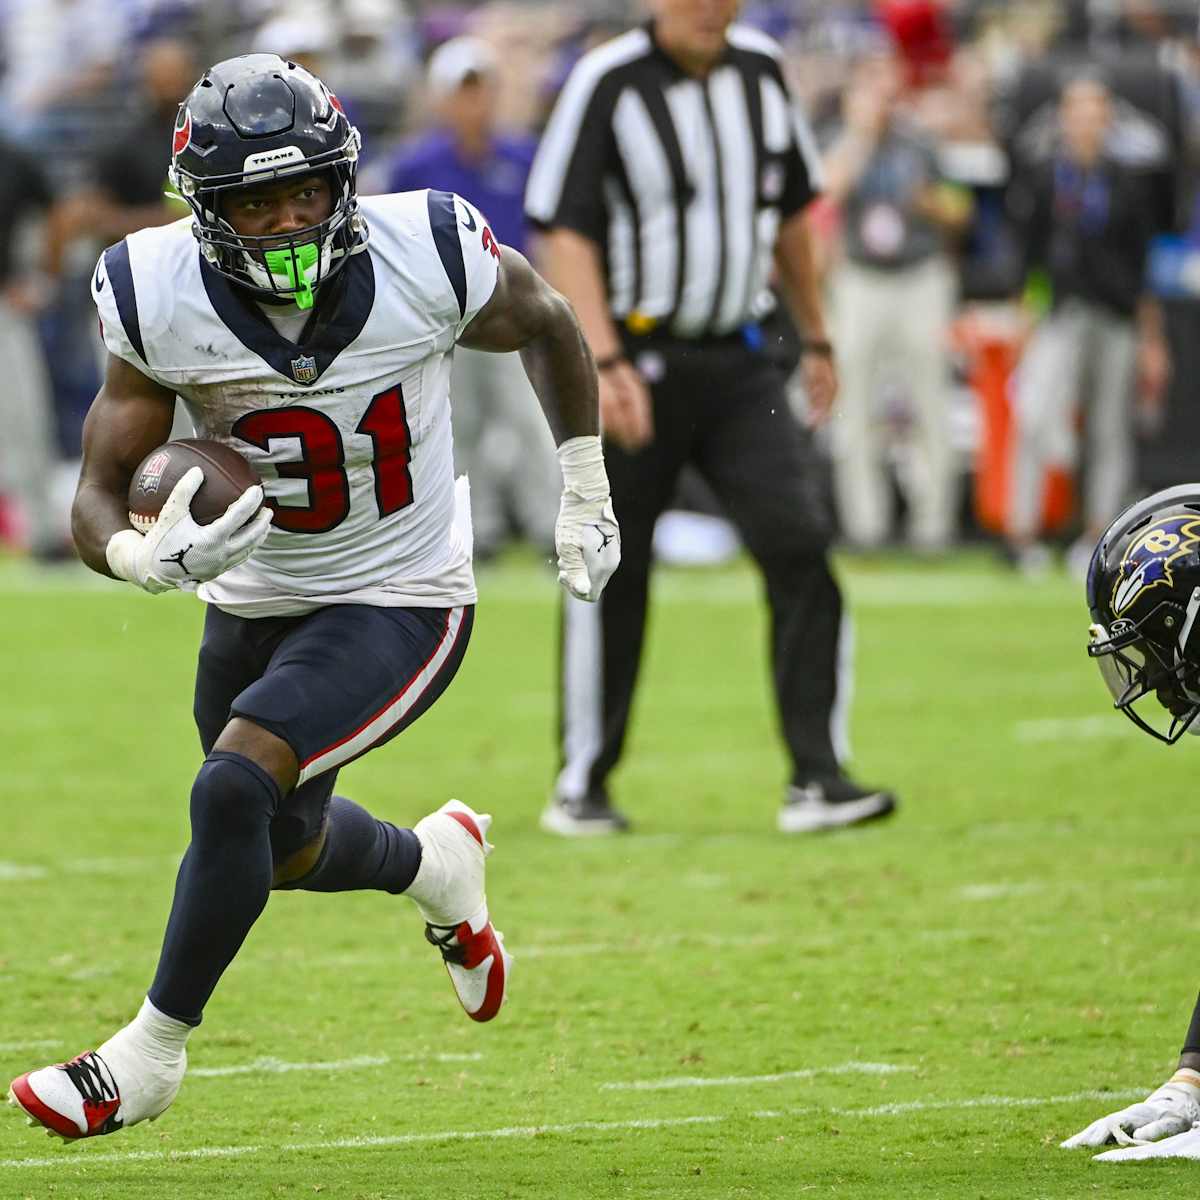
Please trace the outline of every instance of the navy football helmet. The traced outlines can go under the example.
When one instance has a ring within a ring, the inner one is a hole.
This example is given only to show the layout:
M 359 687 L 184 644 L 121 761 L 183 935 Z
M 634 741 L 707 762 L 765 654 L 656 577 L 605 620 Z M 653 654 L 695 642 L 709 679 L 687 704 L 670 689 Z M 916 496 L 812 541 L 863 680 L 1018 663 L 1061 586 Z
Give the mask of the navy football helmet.
M 1186 732 L 1200 733 L 1200 632 L 1196 616 L 1200 610 L 1200 484 L 1188 484 L 1161 491 L 1127 508 L 1108 527 L 1094 550 L 1087 577 L 1087 602 L 1092 616 L 1087 653 L 1096 660 L 1116 707 L 1148 734 L 1171 745 Z
M 170 181 L 194 213 L 193 232 L 210 267 L 247 289 L 311 306 L 314 289 L 331 278 L 366 241 L 366 226 L 357 209 L 356 174 L 361 139 L 332 92 L 309 71 L 274 54 L 249 54 L 223 61 L 208 70 L 180 105 L 174 135 Z M 327 171 L 334 200 L 333 212 L 325 221 L 287 236 L 251 237 L 238 235 L 222 215 L 222 199 L 233 188 Z

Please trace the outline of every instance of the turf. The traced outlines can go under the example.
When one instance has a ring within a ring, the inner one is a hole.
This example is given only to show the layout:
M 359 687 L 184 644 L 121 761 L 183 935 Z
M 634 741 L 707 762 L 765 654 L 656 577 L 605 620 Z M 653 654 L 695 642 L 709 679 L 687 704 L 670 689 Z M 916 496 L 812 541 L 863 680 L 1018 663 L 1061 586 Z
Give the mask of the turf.
M 12 1111 L 0 1124 L 0 1197 L 118 1200 L 314 1196 L 353 1200 L 534 1197 L 1058 1197 L 1181 1189 L 1196 1177 L 1193 1163 L 1101 1167 L 1056 1142 L 1169 1073 L 1196 993 L 1189 958 L 1196 934 L 1191 749 L 1155 745 L 1112 712 L 1083 647 L 1087 620 L 1078 586 L 1062 577 L 1029 584 L 974 556 L 933 564 L 887 559 L 840 564 L 857 623 L 856 773 L 897 787 L 904 806 L 894 821 L 838 835 L 790 841 L 772 829 L 785 771 L 767 690 L 764 614 L 748 567 L 659 576 L 636 722 L 614 790 L 637 830 L 621 839 L 564 844 L 536 829 L 552 768 L 555 588 L 548 570 L 519 558 L 484 573 L 474 643 L 451 691 L 403 738 L 345 771 L 339 790 L 405 824 L 454 795 L 497 815 L 488 895 L 518 960 L 510 1005 L 491 1027 L 465 1020 L 406 900 L 374 895 L 276 895 L 218 992 L 192 1045 L 193 1075 L 161 1121 L 69 1149 L 29 1131 Z M 148 598 L 72 571 L 38 574 L 12 561 L 0 565 L 0 784 L 0 1070 L 6 1076 L 90 1047 L 133 1014 L 151 974 L 186 827 L 186 797 L 197 759 L 189 692 L 202 606 L 185 597 Z

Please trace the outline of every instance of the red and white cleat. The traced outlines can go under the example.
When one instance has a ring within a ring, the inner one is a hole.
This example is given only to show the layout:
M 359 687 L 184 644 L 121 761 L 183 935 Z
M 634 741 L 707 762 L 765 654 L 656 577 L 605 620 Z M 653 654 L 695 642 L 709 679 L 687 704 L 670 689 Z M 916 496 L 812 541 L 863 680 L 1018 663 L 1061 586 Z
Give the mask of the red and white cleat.
M 119 1089 L 106 1063 L 96 1052 L 88 1051 L 67 1062 L 25 1073 L 12 1081 L 8 1094 L 9 1103 L 20 1108 L 26 1113 L 29 1124 L 41 1124 L 48 1132 L 67 1140 L 110 1134 L 122 1128 L 125 1122 L 118 1116 L 121 1105 Z
M 49 1134 L 72 1140 L 110 1134 L 141 1121 L 157 1119 L 175 1099 L 186 1071 L 187 1057 L 182 1045 L 169 1049 L 147 1043 L 146 1026 L 156 1022 L 183 1026 L 159 1013 L 146 1001 L 138 1017 L 94 1051 L 85 1052 L 72 1060 L 25 1073 L 11 1082 L 7 1101 L 25 1112 L 30 1125 L 41 1124 Z
M 468 1016 L 479 1023 L 494 1019 L 504 1002 L 513 958 L 504 948 L 503 937 L 491 925 L 484 887 L 485 860 L 494 847 L 485 839 L 492 820 L 489 814 L 479 814 L 454 799 L 413 827 L 422 847 L 422 863 L 407 893 L 416 903 L 427 924 L 426 939 L 440 951 L 456 994 Z

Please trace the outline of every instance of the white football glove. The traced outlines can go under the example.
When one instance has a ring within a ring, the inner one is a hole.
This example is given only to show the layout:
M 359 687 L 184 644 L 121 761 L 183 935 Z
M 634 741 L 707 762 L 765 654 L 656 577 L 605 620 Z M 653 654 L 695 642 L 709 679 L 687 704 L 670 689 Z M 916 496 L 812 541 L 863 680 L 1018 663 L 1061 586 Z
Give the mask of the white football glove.
M 1176 1076 L 1142 1101 L 1095 1121 L 1080 1132 L 1061 1143 L 1061 1148 L 1096 1147 L 1113 1142 L 1125 1145 L 1150 1142 L 1189 1130 L 1200 1118 L 1200 1086 Z
M 218 518 L 208 525 L 198 525 L 190 513 L 190 501 L 205 480 L 201 467 L 192 467 L 180 478 L 145 536 L 130 528 L 114 534 L 106 546 L 106 557 L 113 574 L 155 595 L 176 588 L 190 591 L 246 560 L 268 535 L 272 516 L 271 510 L 263 507 L 263 489 L 258 484 L 249 488 Z
M 596 601 L 620 563 L 620 533 L 609 496 L 609 488 L 599 436 L 581 436 L 566 440 L 558 449 L 564 485 L 555 531 L 560 583 L 574 596 L 587 601 Z

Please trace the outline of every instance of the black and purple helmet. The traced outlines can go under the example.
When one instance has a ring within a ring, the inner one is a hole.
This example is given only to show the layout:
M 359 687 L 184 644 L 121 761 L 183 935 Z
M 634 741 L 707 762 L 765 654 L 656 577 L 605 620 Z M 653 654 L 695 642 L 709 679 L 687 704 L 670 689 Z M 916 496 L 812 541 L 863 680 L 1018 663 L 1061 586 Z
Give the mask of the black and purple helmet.
M 1142 730 L 1171 745 L 1187 731 L 1200 734 L 1200 621 L 1200 484 L 1185 484 L 1156 493 L 1122 511 L 1101 537 L 1093 553 L 1087 579 L 1087 601 L 1092 618 L 1087 653 L 1096 660 L 1115 705 Z

